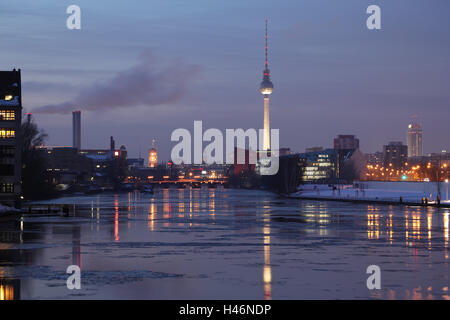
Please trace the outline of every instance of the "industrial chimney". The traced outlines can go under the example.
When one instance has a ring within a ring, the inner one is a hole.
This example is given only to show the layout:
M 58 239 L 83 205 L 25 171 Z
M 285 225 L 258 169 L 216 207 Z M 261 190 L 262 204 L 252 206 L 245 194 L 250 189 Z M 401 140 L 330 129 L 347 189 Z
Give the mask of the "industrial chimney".
M 115 142 L 113 136 L 111 136 L 110 139 L 110 150 L 115 150 Z
M 73 147 L 78 149 L 79 151 L 81 148 L 81 111 L 74 111 L 72 112 L 73 116 Z

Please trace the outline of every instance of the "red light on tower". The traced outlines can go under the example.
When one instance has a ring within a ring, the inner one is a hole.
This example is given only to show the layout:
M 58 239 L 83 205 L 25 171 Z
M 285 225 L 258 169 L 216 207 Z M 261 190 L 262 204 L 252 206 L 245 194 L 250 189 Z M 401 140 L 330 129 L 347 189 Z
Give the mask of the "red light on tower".
M 114 155 L 116 158 L 119 157 L 119 151 L 116 150 L 114 153 Z

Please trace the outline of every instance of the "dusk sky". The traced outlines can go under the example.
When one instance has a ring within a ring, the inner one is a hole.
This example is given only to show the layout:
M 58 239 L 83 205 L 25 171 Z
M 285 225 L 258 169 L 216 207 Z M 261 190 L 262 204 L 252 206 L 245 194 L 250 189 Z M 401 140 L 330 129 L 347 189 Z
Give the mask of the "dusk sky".
M 193 120 L 203 120 L 203 128 L 262 128 L 263 98 L 258 90 L 264 66 L 264 18 L 269 18 L 269 63 L 274 89 L 271 99 L 271 128 L 280 128 L 280 145 L 302 153 L 306 147 L 318 146 L 331 147 L 333 138 L 339 134 L 355 134 L 359 138 L 362 152 L 376 152 L 389 141 L 406 141 L 406 129 L 412 115 L 418 115 L 424 130 L 424 153 L 450 151 L 450 2 L 446 0 L 402 0 L 390 1 L 362 0 L 232 1 L 194 0 L 116 1 L 92 1 L 82 0 L 60 1 L 2 0 L 0 4 L 0 70 L 22 69 L 23 105 L 26 112 L 33 112 L 36 121 L 49 135 L 48 145 L 72 145 L 72 108 L 82 110 L 82 148 L 108 148 L 110 135 L 114 135 L 117 146 L 125 145 L 131 157 L 137 157 L 140 148 L 144 158 L 154 137 L 162 160 L 168 160 L 171 148 L 170 135 L 175 128 L 193 129 Z M 372 32 L 366 28 L 366 8 L 372 4 L 380 5 L 382 12 L 382 30 Z M 82 14 L 82 30 L 66 29 L 66 8 L 72 4 L 80 5 Z

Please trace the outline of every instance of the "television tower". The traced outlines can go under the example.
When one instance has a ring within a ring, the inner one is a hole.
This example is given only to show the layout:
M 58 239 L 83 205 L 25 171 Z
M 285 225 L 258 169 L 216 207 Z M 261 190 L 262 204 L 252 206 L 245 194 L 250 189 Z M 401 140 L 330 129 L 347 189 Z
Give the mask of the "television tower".
M 263 151 L 271 150 L 270 137 L 269 100 L 269 96 L 273 91 L 273 84 L 270 79 L 270 71 L 268 67 L 268 21 L 266 18 L 265 23 L 266 24 L 265 31 L 265 68 L 263 72 L 263 80 L 260 86 L 260 91 L 264 97 L 264 118 L 263 141 Z

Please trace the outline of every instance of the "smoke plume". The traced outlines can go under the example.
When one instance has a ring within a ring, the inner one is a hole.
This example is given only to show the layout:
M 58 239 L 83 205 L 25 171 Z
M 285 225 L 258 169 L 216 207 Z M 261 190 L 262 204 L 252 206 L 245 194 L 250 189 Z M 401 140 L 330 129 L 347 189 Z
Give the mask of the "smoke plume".
M 189 82 L 200 70 L 199 66 L 193 65 L 186 65 L 181 60 L 173 61 L 170 65 L 162 66 L 158 65 L 152 55 L 148 52 L 144 52 L 140 56 L 137 64 L 129 69 L 118 73 L 109 80 L 95 83 L 87 87 L 82 88 L 73 100 L 55 104 L 51 104 L 37 107 L 32 110 L 35 113 L 68 113 L 76 109 L 78 110 L 91 111 L 104 109 L 123 108 L 138 106 L 154 106 L 177 101 L 184 95 Z

